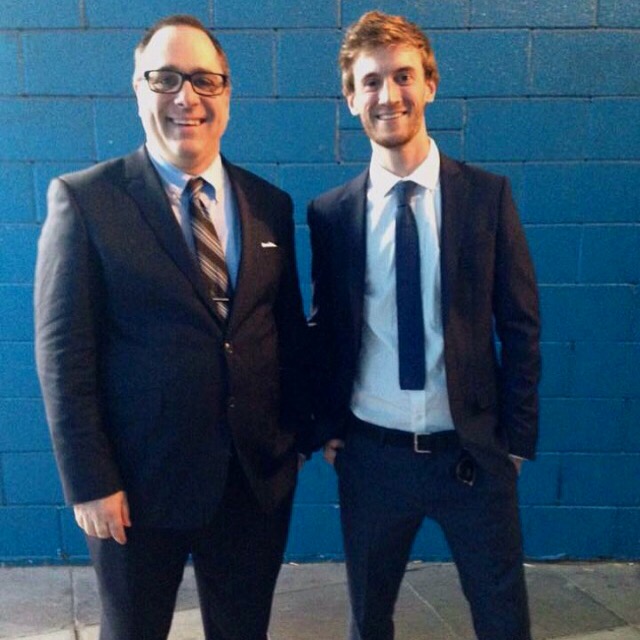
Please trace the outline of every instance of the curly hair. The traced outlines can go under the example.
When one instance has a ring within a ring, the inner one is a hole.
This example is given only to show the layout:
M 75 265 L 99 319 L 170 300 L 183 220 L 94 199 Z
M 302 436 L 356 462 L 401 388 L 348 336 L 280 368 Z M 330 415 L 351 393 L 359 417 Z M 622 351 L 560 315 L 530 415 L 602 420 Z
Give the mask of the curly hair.
M 353 66 L 358 55 L 363 52 L 369 52 L 379 47 L 385 47 L 393 45 L 401 45 L 417 48 L 421 55 L 425 78 L 434 81 L 437 85 L 439 81 L 439 75 L 434 52 L 428 38 L 417 25 L 401 16 L 390 15 L 379 11 L 370 11 L 361 16 L 359 20 L 351 25 L 346 31 L 339 54 L 339 62 L 342 78 L 342 91 L 345 96 L 351 95 L 354 91 Z

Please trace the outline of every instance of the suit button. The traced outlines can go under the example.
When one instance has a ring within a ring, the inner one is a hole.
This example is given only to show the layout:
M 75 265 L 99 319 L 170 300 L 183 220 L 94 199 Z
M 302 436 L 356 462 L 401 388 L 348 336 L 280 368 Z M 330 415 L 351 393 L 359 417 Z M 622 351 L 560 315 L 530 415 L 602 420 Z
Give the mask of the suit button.
M 226 353 L 231 354 L 233 353 L 233 347 L 231 343 L 229 342 L 225 342 L 224 344 L 224 348 L 226 352 Z
M 235 408 L 235 399 L 232 395 L 231 397 L 229 397 L 227 402 L 229 410 Z

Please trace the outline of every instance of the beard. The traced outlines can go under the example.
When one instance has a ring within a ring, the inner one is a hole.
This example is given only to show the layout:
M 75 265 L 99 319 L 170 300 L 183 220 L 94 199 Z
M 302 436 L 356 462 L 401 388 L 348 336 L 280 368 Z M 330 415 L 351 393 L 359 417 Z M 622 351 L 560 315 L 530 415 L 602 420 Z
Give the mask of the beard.
M 369 139 L 380 146 L 389 149 L 399 148 L 407 144 L 416 137 L 422 128 L 423 120 L 419 115 L 413 114 L 406 116 L 401 116 L 402 123 L 397 127 L 390 127 L 388 123 L 393 123 L 396 121 L 382 121 L 369 113 L 361 115 L 360 119 L 364 130 Z

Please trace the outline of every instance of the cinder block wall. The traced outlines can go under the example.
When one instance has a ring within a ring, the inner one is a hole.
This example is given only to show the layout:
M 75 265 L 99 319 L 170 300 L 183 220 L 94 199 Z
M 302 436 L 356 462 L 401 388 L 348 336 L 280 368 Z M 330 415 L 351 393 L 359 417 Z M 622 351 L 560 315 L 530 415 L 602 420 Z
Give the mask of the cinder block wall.
M 231 124 L 222 147 L 228 157 L 290 190 L 297 207 L 299 265 L 307 303 L 309 299 L 309 252 L 304 210 L 310 197 L 360 172 L 369 157 L 368 142 L 341 102 L 335 60 L 343 28 L 371 7 L 404 14 L 426 28 L 433 40 L 443 77 L 436 102 L 427 115 L 429 129 L 444 152 L 510 176 L 534 256 L 541 286 L 544 323 L 542 425 L 539 461 L 526 465 L 520 485 L 527 554 L 534 558 L 640 558 L 640 197 L 640 4 L 631 0 L 368 0 L 147 0 L 143 3 L 118 0 L 0 0 L 0 560 L 9 562 L 82 560 L 87 554 L 69 511 L 63 507 L 34 369 L 31 299 L 36 241 L 45 212 L 45 191 L 51 177 L 130 150 L 143 141 L 130 86 L 132 50 L 144 28 L 163 14 L 190 12 L 215 29 L 230 57 L 234 86 Z M 335 479 L 318 456 L 302 473 L 288 554 L 290 558 L 341 557 Z M 426 524 L 415 547 L 416 557 L 445 559 L 449 554 L 437 527 Z

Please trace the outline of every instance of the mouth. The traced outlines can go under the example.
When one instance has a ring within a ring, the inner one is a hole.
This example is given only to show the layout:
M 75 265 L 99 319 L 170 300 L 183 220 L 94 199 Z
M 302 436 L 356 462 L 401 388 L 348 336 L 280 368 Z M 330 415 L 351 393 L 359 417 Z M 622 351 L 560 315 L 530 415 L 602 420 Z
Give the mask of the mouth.
M 380 113 L 375 116 L 377 120 L 386 121 L 390 121 L 398 119 L 405 115 L 406 115 L 406 111 L 396 111 L 398 112 L 384 113 Z
M 174 125 L 180 127 L 196 127 L 204 124 L 205 120 L 204 118 L 168 118 L 169 122 Z

